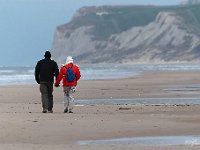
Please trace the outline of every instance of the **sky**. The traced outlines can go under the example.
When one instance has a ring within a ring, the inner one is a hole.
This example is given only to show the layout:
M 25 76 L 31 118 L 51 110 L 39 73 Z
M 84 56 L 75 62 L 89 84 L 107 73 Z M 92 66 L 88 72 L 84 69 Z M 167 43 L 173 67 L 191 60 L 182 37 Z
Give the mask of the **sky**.
M 0 58 L 0 66 L 34 66 L 38 60 L 43 58 L 44 51 L 51 49 L 55 30 L 57 26 L 64 24 L 70 21 L 71 18 L 77 9 L 84 6 L 114 5 L 175 5 L 179 4 L 181 0 L 0 0 Z

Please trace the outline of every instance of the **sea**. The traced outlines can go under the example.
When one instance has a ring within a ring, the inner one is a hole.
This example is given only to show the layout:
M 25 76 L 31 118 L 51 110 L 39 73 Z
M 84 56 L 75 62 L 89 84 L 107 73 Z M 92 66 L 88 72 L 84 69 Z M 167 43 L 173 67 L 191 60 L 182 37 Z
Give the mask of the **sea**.
M 125 78 L 138 75 L 145 71 L 200 71 L 200 64 L 86 64 L 84 65 L 79 65 L 79 67 L 81 71 L 81 80 L 89 80 L 108 79 L 116 79 Z M 36 84 L 34 77 L 34 72 L 35 66 L 21 66 L 15 67 L 5 66 L 1 66 L 0 69 L 0 85 L 2 86 L 7 85 L 11 85 L 32 84 Z

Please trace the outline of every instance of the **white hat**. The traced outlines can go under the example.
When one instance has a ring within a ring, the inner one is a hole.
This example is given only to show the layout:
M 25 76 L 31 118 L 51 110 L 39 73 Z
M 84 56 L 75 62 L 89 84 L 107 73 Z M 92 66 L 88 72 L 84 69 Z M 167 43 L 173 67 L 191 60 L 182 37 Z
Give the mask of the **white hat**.
M 66 60 L 66 64 L 73 63 L 73 59 L 72 56 L 68 56 Z

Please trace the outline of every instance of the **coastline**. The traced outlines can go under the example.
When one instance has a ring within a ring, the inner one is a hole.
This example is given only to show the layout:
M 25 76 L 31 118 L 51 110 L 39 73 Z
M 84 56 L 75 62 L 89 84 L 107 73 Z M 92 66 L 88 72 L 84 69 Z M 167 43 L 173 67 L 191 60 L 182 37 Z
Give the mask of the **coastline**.
M 64 114 L 62 101 L 63 99 L 62 87 L 54 88 L 54 114 L 42 114 L 39 89 L 38 85 L 28 85 L 0 86 L 0 117 L 1 121 L 0 128 L 0 149 L 4 150 L 11 149 L 48 149 L 52 150 L 56 148 L 61 149 L 73 149 L 77 150 L 81 149 L 90 150 L 94 149 L 99 150 L 134 149 L 143 150 L 164 149 L 168 150 L 171 149 L 175 150 L 184 149 L 199 149 L 199 146 L 185 146 L 147 147 L 143 146 L 141 147 L 130 145 L 79 145 L 78 142 L 85 140 L 93 140 L 108 139 L 128 137 L 164 136 L 187 135 L 200 135 L 200 113 L 199 115 L 200 105 L 98 105 L 74 106 L 74 114 Z M 200 83 L 199 71 L 164 71 L 162 72 L 144 72 L 144 74 L 124 79 L 102 80 L 81 80 L 78 84 L 75 99 L 86 99 L 90 100 L 99 99 L 122 99 L 145 98 L 179 98 L 200 97 L 199 87 Z

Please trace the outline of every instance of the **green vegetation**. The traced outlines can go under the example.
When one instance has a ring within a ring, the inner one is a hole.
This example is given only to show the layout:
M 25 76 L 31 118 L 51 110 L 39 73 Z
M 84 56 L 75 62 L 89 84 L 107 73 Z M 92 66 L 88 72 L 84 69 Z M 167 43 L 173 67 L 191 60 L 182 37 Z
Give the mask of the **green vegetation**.
M 199 33 L 200 31 L 200 5 L 192 5 L 190 6 L 184 7 L 178 11 L 177 12 L 179 15 L 183 17 L 186 24 L 187 25 L 194 29 L 194 31 Z
M 85 25 L 92 25 L 94 28 L 93 32 L 94 38 L 98 39 L 99 40 L 104 40 L 110 36 L 112 34 L 121 32 L 131 28 L 131 27 L 138 26 L 144 26 L 155 20 L 155 19 L 159 12 L 164 11 L 171 11 L 175 12 L 179 15 L 184 19 L 186 25 L 192 28 L 196 32 L 200 33 L 200 5 L 187 5 L 183 6 L 121 6 L 105 7 L 104 10 L 106 13 L 101 15 L 97 15 L 94 11 L 86 14 L 85 16 L 78 17 L 73 20 L 73 28 L 76 28 Z

